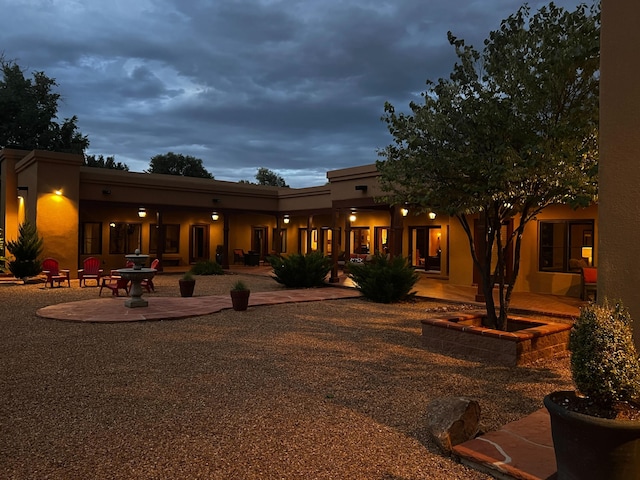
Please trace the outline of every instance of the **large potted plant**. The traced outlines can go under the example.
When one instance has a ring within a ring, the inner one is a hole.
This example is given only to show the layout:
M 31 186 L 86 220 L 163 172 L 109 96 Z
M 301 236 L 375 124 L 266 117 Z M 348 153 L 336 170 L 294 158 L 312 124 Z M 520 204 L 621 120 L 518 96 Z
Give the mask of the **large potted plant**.
M 192 297 L 194 292 L 195 286 L 196 281 L 191 272 L 192 271 L 187 271 L 182 277 L 179 281 L 179 285 L 181 297 Z
M 242 311 L 247 310 L 249 301 L 250 291 L 244 282 L 240 280 L 235 282 L 230 291 L 233 309 L 237 311 Z
M 611 305 L 605 300 L 603 305 L 590 304 L 582 309 L 571 331 L 569 346 L 571 353 L 571 374 L 577 390 L 553 392 L 544 398 L 544 404 L 550 414 L 553 440 L 558 470 L 557 479 L 604 479 L 611 480 L 640 478 L 640 407 L 637 402 L 640 395 L 640 366 L 632 335 L 631 319 L 627 310 L 619 303 Z

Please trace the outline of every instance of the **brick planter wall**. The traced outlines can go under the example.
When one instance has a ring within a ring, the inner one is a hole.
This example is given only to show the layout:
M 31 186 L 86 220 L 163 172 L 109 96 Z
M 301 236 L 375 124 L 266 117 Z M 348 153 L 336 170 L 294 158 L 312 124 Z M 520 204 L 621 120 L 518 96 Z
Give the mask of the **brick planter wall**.
M 523 365 L 554 356 L 567 350 L 571 325 L 563 323 L 556 323 L 540 319 L 517 316 L 510 316 L 509 321 L 522 328 L 515 331 L 500 331 L 481 326 L 484 312 L 466 312 L 442 317 L 422 320 L 422 337 L 423 345 L 445 354 L 465 354 L 482 361 L 509 366 Z

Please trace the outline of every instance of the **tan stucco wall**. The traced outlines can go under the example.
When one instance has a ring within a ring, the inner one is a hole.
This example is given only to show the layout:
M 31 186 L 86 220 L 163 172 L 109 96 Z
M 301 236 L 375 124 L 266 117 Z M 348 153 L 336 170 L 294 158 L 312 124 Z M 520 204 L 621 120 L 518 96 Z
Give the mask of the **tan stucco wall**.
M 620 299 L 628 306 L 635 321 L 634 325 L 636 344 L 640 343 L 640 296 L 637 291 L 640 280 L 640 262 L 636 254 L 640 232 L 640 143 L 640 91 L 638 84 L 640 73 L 637 51 L 640 44 L 640 30 L 637 22 L 640 17 L 640 3 L 635 0 L 602 0 L 601 66 L 600 121 L 600 166 L 599 170 L 600 218 L 598 294 L 599 302 L 605 298 Z

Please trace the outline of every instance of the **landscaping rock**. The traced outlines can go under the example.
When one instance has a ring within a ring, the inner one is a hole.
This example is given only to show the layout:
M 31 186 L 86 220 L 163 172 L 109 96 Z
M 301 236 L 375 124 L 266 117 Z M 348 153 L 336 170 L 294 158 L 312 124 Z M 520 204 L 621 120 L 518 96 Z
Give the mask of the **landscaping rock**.
M 473 438 L 479 433 L 480 425 L 480 407 L 478 401 L 463 397 L 445 397 L 434 400 L 427 406 L 427 414 L 428 428 L 436 443 L 443 452 L 451 455 L 452 447 Z

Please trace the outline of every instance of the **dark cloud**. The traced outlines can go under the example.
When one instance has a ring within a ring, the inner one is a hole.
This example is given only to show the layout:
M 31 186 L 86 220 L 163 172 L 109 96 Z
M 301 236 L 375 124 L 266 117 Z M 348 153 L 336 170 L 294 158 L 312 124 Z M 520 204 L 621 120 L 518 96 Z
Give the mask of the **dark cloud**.
M 30 72 L 38 69 L 57 79 L 62 99 L 60 118 L 78 115 L 80 130 L 90 137 L 92 154 L 114 155 L 137 171 L 147 168 L 151 156 L 172 151 L 199 157 L 218 180 L 252 179 L 259 166 L 277 171 L 292 187 L 324 184 L 326 170 L 375 162 L 376 150 L 391 141 L 380 118 L 385 100 L 403 109 L 424 90 L 426 80 L 448 75 L 456 58 L 445 37 L 448 30 L 479 48 L 489 32 L 522 4 L 507 0 L 451 0 L 447 2 L 412 0 L 233 0 L 146 0 L 105 2 L 94 0 L 0 0 L 4 20 L 0 51 Z M 580 1 L 562 0 L 555 3 L 572 10 Z M 547 2 L 530 1 L 535 10 Z

